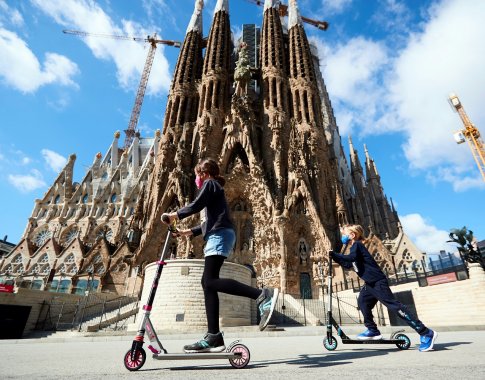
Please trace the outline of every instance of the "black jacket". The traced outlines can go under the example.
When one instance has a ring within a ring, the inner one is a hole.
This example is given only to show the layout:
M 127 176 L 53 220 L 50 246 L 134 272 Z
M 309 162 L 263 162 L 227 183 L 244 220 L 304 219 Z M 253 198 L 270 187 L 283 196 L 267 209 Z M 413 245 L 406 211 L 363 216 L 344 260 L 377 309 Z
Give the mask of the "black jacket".
M 339 264 L 345 268 L 349 269 L 354 268 L 360 278 L 361 278 L 367 283 L 372 284 L 378 281 L 387 278 L 374 259 L 363 244 L 362 242 L 356 240 L 351 247 L 349 255 L 339 254 L 332 251 L 332 258 Z
M 193 235 L 196 236 L 203 234 L 205 240 L 210 233 L 225 228 L 234 228 L 232 221 L 231 223 L 229 210 L 225 196 L 224 190 L 217 180 L 213 179 L 209 179 L 205 181 L 196 198 L 193 202 L 177 211 L 178 218 L 181 220 L 203 210 L 206 212 L 202 216 L 202 221 L 201 225 L 192 228 Z

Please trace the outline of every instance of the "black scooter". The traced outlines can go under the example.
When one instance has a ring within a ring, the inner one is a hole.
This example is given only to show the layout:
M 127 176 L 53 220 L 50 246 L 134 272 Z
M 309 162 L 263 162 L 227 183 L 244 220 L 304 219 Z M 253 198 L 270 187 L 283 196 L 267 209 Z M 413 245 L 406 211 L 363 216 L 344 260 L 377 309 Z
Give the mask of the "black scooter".
M 152 285 L 148 299 L 147 304 L 143 306 L 144 313 L 137 334 L 133 340 L 131 349 L 126 352 L 123 362 L 127 370 L 132 371 L 140 370 L 146 361 L 146 353 L 143 347 L 145 333 L 147 334 L 149 341 L 148 349 L 153 353 L 152 358 L 158 360 L 184 360 L 207 359 L 228 359 L 231 365 L 235 368 L 243 368 L 250 362 L 250 352 L 248 348 L 237 340 L 231 343 L 224 352 L 216 353 L 181 353 L 169 354 L 161 343 L 149 318 L 152 308 L 160 277 L 164 266 L 168 265 L 163 261 L 168 250 L 170 238 L 172 234 L 177 232 L 175 224 L 169 226 L 166 239 L 163 248 L 160 260 L 157 263 L 157 270 Z M 166 223 L 170 223 L 168 217 L 164 214 L 162 217 Z
M 407 335 L 403 334 L 404 330 L 399 330 L 392 333 L 389 339 L 371 340 L 364 340 L 352 339 L 347 336 L 333 317 L 332 314 L 332 257 L 329 251 L 328 282 L 327 281 L 328 290 L 328 304 L 326 325 L 327 329 L 326 333 L 327 335 L 323 342 L 324 347 L 331 352 L 336 349 L 338 344 L 336 339 L 332 334 L 332 327 L 334 327 L 343 344 L 395 344 L 399 349 L 406 350 L 410 347 L 411 341 Z M 324 278 L 322 266 L 319 264 L 319 269 L 322 280 Z

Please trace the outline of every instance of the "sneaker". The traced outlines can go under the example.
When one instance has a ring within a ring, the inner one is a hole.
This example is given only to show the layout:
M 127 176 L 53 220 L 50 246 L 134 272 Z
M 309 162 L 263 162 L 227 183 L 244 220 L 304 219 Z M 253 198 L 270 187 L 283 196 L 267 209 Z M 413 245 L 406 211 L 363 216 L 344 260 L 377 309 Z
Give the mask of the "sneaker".
M 357 336 L 356 339 L 361 340 L 380 340 L 383 338 L 382 337 L 381 333 L 377 330 L 373 331 L 374 330 L 367 330 Z
M 278 297 L 279 293 L 279 289 L 275 288 L 263 288 L 261 295 L 257 298 L 257 304 L 260 314 L 260 319 L 259 328 L 262 332 L 267 326 L 270 320 L 277 302 Z
M 428 332 L 420 337 L 420 342 L 419 351 L 424 352 L 429 351 L 433 349 L 434 343 L 438 334 L 434 331 L 428 328 Z
M 203 339 L 193 344 L 184 346 L 184 352 L 187 353 L 219 352 L 225 351 L 225 346 L 222 333 L 220 332 L 216 334 L 207 333 Z

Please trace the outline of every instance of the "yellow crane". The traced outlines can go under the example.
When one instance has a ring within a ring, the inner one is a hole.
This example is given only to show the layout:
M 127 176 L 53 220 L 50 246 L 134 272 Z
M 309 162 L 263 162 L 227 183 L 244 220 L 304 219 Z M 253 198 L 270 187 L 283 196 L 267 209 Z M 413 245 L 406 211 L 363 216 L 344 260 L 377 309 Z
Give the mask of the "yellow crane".
M 483 179 L 485 182 L 485 146 L 478 129 L 470 120 L 467 115 L 462 104 L 456 94 L 449 94 L 449 100 L 450 104 L 454 110 L 458 113 L 464 125 L 464 128 L 454 133 L 454 138 L 458 145 L 467 141 Z
M 164 44 L 169 46 L 173 46 L 178 48 L 181 47 L 181 42 L 170 40 L 163 40 L 157 39 L 156 33 L 154 36 L 147 36 L 147 38 L 125 36 L 104 34 L 90 33 L 82 31 L 70 30 L 63 30 L 63 33 L 87 37 L 91 36 L 133 41 L 146 42 L 150 43 L 150 47 L 145 64 L 135 100 L 135 103 L 132 111 L 128 128 L 125 131 L 124 149 L 127 150 L 133 141 L 135 134 L 146 89 L 157 46 L 157 44 Z

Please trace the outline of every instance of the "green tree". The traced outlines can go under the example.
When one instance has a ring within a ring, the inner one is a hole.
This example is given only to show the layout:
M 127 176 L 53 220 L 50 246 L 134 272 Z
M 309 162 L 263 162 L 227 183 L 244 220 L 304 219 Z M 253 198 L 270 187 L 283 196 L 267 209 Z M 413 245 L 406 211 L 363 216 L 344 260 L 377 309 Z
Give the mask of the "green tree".
M 446 242 L 452 242 L 458 244 L 457 248 L 463 260 L 470 263 L 480 263 L 483 269 L 485 269 L 483 260 L 477 246 L 477 240 L 473 235 L 473 231 L 469 230 L 465 226 L 460 229 L 451 229 L 449 234 L 450 240 Z

